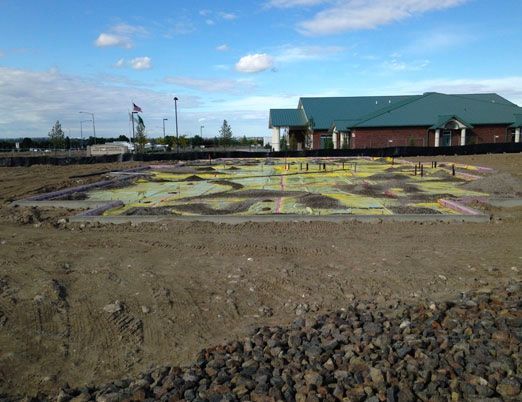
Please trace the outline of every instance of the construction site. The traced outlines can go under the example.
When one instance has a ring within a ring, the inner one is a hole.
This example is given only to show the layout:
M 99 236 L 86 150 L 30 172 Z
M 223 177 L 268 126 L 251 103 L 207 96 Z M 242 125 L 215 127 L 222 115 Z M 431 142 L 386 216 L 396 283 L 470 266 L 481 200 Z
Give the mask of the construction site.
M 504 374 L 495 381 L 484 373 L 486 384 L 450 389 L 450 370 L 439 391 L 424 386 L 409 400 L 443 398 L 454 392 L 463 400 L 472 395 L 518 395 L 512 379 L 520 375 L 520 360 L 515 358 L 520 310 L 513 307 L 520 296 L 522 219 L 522 155 L 498 155 L 409 158 L 314 158 L 202 159 L 197 161 L 18 167 L 0 168 L 0 345 L 0 395 L 14 399 L 25 396 L 47 401 L 60 395 L 66 400 L 143 400 L 147 398 L 170 400 L 212 400 L 227 393 L 229 400 L 291 400 L 288 388 L 300 395 L 338 394 L 337 399 L 362 400 L 387 398 L 380 377 L 369 369 L 350 380 L 329 382 L 328 372 L 355 372 L 365 364 L 386 372 L 391 369 L 370 360 L 387 349 L 383 346 L 364 346 L 381 332 L 371 332 L 377 323 L 386 331 L 401 331 L 398 356 L 416 333 L 417 311 L 442 312 L 458 296 L 462 306 L 446 312 L 448 316 L 473 309 L 503 308 L 507 327 L 495 321 L 490 349 L 509 359 L 511 374 Z M 355 356 L 350 358 L 346 346 L 324 346 L 340 337 L 326 328 L 341 317 L 347 322 Z M 288 363 L 293 368 L 294 356 L 307 356 L 306 368 L 293 372 L 292 386 L 278 383 Z M 447 337 L 453 342 L 472 337 L 476 327 L 471 322 Z M 255 355 L 258 348 L 272 364 L 268 382 L 257 382 L 266 361 Z M 321 354 L 315 362 L 308 345 L 319 330 Z M 242 365 L 236 371 L 215 362 L 238 358 Z M 290 329 L 302 335 L 303 343 L 295 347 Z M 392 392 L 398 395 L 405 386 L 390 381 Z M 424 345 L 429 334 L 421 331 L 415 341 Z M 260 360 L 251 374 L 249 354 Z M 350 310 L 362 321 L 355 326 Z M 405 360 L 418 355 L 407 351 Z M 329 316 L 335 310 L 344 316 Z
M 13 202 L 13 206 L 50 207 L 63 207 L 83 210 L 70 221 L 127 222 L 150 220 L 154 221 L 167 217 L 195 217 L 211 216 L 215 222 L 226 216 L 247 219 L 260 216 L 274 220 L 289 217 L 382 217 L 412 215 L 418 220 L 429 219 L 425 215 L 436 215 L 440 220 L 449 218 L 471 220 L 486 215 L 466 205 L 473 203 L 488 203 L 491 194 L 474 190 L 472 182 L 494 172 L 488 167 L 449 163 L 417 163 L 389 158 L 268 158 L 264 159 L 242 159 L 204 160 L 166 165 L 155 164 L 127 170 L 109 172 L 109 179 L 91 184 L 33 196 Z

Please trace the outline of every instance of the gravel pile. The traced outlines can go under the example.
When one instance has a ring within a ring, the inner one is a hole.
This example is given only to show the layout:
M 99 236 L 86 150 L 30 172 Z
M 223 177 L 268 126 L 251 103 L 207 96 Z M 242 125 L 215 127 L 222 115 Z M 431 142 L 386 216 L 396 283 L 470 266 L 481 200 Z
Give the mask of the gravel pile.
M 261 401 L 318 401 L 322 400 L 369 401 L 512 401 L 521 401 L 522 371 L 521 359 L 522 321 L 521 283 L 515 283 L 503 289 L 484 289 L 472 294 L 462 294 L 456 301 L 415 305 L 398 304 L 382 310 L 372 302 L 354 302 L 344 310 L 312 318 L 299 318 L 289 327 L 265 327 L 255 330 L 249 338 L 201 351 L 194 365 L 186 368 L 157 367 L 135 379 L 118 381 L 97 388 L 63 389 L 57 399 L 64 401 L 89 401 L 145 400 L 232 401 L 242 400 Z

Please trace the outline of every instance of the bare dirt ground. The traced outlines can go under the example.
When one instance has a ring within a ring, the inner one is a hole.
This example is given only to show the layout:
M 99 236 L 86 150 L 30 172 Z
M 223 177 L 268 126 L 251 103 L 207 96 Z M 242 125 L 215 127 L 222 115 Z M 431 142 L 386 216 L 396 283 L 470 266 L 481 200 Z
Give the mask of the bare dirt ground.
M 522 261 L 520 215 L 495 210 L 496 217 L 490 224 L 388 223 L 384 224 L 283 223 L 224 225 L 205 223 L 173 223 L 141 225 L 99 226 L 59 225 L 55 222 L 68 211 L 58 210 L 39 213 L 7 207 L 9 201 L 26 195 L 99 180 L 103 175 L 78 178 L 70 177 L 119 168 L 122 164 L 58 167 L 0 168 L 0 394 L 34 394 L 39 391 L 51 392 L 67 381 L 72 387 L 104 382 L 136 374 L 155 364 L 187 364 L 201 348 L 227 340 L 244 337 L 252 328 L 260 325 L 289 323 L 298 316 L 341 308 L 354 298 L 372 299 L 382 304 L 392 304 L 399 300 L 438 300 L 483 287 L 501 286 L 513 279 L 521 279 Z M 452 161 L 490 166 L 501 172 L 521 176 L 522 159 L 520 155 L 494 155 L 447 158 Z

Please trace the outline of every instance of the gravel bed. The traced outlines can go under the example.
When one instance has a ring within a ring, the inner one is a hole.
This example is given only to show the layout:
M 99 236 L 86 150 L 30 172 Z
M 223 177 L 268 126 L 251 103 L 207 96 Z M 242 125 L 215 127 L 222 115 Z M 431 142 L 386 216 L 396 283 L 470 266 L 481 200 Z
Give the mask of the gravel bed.
M 157 367 L 133 379 L 122 380 L 101 386 L 73 389 L 63 388 L 58 396 L 60 401 L 116 401 L 120 400 L 255 401 L 390 401 L 521 401 L 522 369 L 521 361 L 522 317 L 521 281 L 500 289 L 481 289 L 473 293 L 460 295 L 456 300 L 438 303 L 426 303 L 414 305 L 394 303 L 386 308 L 379 307 L 372 301 L 354 301 L 343 310 L 311 318 L 298 317 L 289 327 L 272 326 L 256 329 L 246 338 L 201 351 L 191 367 Z

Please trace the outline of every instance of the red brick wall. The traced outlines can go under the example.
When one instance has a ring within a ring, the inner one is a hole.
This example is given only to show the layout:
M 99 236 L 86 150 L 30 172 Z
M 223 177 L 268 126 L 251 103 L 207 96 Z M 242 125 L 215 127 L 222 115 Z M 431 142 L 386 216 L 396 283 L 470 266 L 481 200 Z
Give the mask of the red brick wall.
M 408 146 L 412 145 L 417 146 L 425 146 L 427 141 L 427 127 L 395 127 L 393 128 L 358 128 L 352 131 L 351 144 L 351 149 L 389 147 L 398 146 Z M 354 133 L 356 137 L 352 137 Z
M 350 148 L 354 149 L 369 148 L 375 148 L 399 146 L 434 146 L 435 130 L 429 130 L 425 127 L 396 127 L 392 128 L 358 128 L 352 131 L 352 137 L 350 137 Z M 482 126 L 476 126 L 472 129 L 466 129 L 466 144 L 497 143 L 510 142 L 506 137 L 506 126 L 502 125 L 487 125 Z M 313 133 L 313 149 L 320 149 L 320 140 L 321 134 L 326 134 L 326 131 L 317 131 Z M 451 142 L 452 146 L 460 146 L 461 129 L 453 130 Z M 443 128 L 440 131 L 440 140 L 442 144 Z
M 484 143 L 502 143 L 507 142 L 506 137 L 506 132 L 507 126 L 492 125 L 487 126 L 475 126 L 471 131 L 472 137 L 469 139 L 479 144 Z M 495 138 L 496 135 L 499 138 Z

